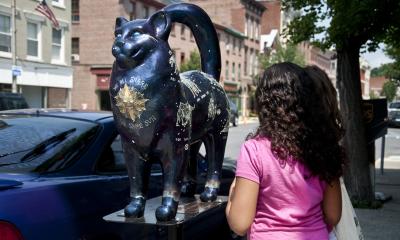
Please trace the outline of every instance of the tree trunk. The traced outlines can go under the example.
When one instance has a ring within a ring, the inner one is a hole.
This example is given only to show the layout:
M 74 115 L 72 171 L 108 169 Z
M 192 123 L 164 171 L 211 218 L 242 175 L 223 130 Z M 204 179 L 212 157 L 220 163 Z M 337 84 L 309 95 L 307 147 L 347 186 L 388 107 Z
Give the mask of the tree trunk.
M 348 160 L 348 164 L 346 167 L 344 176 L 347 189 L 352 199 L 356 201 L 362 201 L 370 204 L 374 199 L 367 148 L 366 134 L 363 120 L 361 87 L 360 78 L 360 73 L 359 54 L 360 46 L 355 44 L 350 44 L 337 51 L 337 80 L 339 91 L 341 112 L 343 117 L 344 127 L 346 131 L 343 143 L 346 149 Z

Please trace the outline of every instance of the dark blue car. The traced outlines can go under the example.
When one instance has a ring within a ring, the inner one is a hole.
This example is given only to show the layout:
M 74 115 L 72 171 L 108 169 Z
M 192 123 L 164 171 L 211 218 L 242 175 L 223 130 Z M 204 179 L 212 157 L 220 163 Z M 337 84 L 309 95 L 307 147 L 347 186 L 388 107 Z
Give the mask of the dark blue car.
M 119 239 L 118 235 L 102 217 L 123 208 L 129 201 L 129 185 L 119 136 L 115 128 L 112 114 L 108 112 L 83 112 L 60 110 L 25 110 L 25 112 L 15 111 L 0 112 L 0 240 L 17 239 Z M 159 166 L 154 165 L 149 189 L 148 199 L 162 194 L 162 174 Z M 234 175 L 234 168 L 225 166 L 223 171 L 222 194 L 227 194 L 231 182 Z

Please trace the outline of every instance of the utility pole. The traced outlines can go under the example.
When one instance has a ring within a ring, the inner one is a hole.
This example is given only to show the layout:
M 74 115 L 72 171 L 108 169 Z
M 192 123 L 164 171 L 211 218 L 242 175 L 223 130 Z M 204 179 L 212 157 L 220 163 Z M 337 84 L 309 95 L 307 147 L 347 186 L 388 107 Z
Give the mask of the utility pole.
M 11 21 L 12 27 L 11 46 L 12 61 L 12 65 L 13 67 L 16 66 L 16 0 L 11 0 L 11 6 L 12 16 Z M 12 71 L 12 91 L 13 93 L 17 93 L 17 77 L 13 70 Z

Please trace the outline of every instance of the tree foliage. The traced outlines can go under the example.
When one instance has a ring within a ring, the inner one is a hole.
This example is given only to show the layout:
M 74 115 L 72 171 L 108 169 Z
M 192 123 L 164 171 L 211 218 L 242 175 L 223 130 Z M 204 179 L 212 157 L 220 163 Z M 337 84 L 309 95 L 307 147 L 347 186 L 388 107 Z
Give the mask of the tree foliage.
M 371 76 L 374 77 L 379 76 L 383 76 L 389 79 L 394 80 L 400 81 L 400 68 L 399 63 L 395 62 L 391 63 L 389 63 L 383 64 L 379 67 L 371 70 Z
M 379 43 L 384 42 L 391 45 L 400 46 L 400 26 L 400 1 L 396 0 L 326 0 L 283 0 L 282 3 L 285 10 L 298 10 L 303 12 L 303 14 L 296 16 L 290 23 L 285 33 L 294 42 L 298 42 L 310 40 L 315 44 L 324 49 L 334 46 L 337 50 L 345 48 L 348 44 L 352 44 L 362 46 L 371 51 L 376 50 Z M 330 21 L 330 26 L 321 26 L 317 24 L 323 21 Z M 321 33 L 325 36 L 321 39 L 317 39 L 316 35 Z
M 201 70 L 201 60 L 199 52 L 195 51 L 194 51 L 190 53 L 190 57 L 188 61 L 187 62 L 181 63 L 180 70 L 180 72 L 190 71 L 191 70 Z
M 297 43 L 304 41 L 309 41 L 323 49 L 332 47 L 336 49 L 337 55 L 337 83 L 339 90 L 340 106 L 344 120 L 344 125 L 346 133 L 343 141 L 350 161 L 346 169 L 345 179 L 346 185 L 353 200 L 360 202 L 374 202 L 374 196 L 370 172 L 370 166 L 374 157 L 368 149 L 363 120 L 360 74 L 359 52 L 367 50 L 374 51 L 382 41 L 385 45 L 397 47 L 400 45 L 400 0 L 395 0 L 281 0 L 285 11 L 292 9 L 301 13 L 293 18 L 284 32 L 292 42 Z M 319 22 L 330 22 L 326 27 Z M 317 38 L 317 34 L 322 34 L 323 38 Z
M 396 96 L 397 86 L 395 82 L 391 81 L 386 81 L 388 82 L 385 82 L 382 88 L 382 95 L 386 96 L 388 102 L 392 102 L 395 96 Z
M 395 45 L 387 45 L 385 50 L 385 54 L 395 61 L 391 63 L 382 64 L 380 67 L 372 69 L 371 74 L 371 76 L 384 76 L 389 79 L 392 80 L 396 80 L 394 81 L 400 82 L 400 47 Z
M 261 54 L 258 56 L 259 60 L 260 66 L 264 69 L 274 64 L 282 62 L 290 62 L 303 66 L 305 65 L 305 61 L 304 56 L 298 49 L 296 45 L 292 44 L 288 44 L 285 46 L 283 46 L 279 44 L 274 52 L 270 53 L 269 55 L 265 54 Z

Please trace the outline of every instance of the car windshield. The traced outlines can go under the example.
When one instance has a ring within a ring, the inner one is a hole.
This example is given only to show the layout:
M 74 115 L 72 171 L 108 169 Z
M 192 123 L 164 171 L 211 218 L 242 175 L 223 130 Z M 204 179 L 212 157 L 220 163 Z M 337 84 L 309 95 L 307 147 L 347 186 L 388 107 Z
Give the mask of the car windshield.
M 0 117 L 0 172 L 13 173 L 26 173 L 33 172 L 40 173 L 56 171 L 63 169 L 71 164 L 95 135 L 98 127 L 96 123 L 84 121 L 60 118 L 40 116 L 18 116 L 4 115 Z
M 393 102 L 395 103 L 390 103 L 389 108 L 396 108 L 400 109 L 400 102 Z

